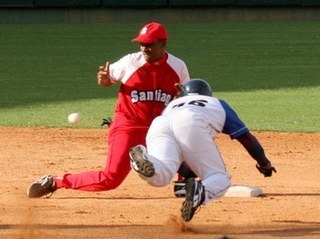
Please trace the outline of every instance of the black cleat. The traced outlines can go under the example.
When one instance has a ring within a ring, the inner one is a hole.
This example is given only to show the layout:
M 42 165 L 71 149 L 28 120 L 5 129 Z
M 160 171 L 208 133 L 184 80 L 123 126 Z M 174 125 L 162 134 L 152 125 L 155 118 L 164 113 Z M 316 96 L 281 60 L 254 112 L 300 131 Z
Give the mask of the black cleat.
M 44 196 L 49 197 L 53 194 L 54 191 L 56 191 L 55 183 L 52 176 L 50 175 L 46 175 L 31 184 L 27 191 L 27 196 L 30 198 L 39 198 Z
M 202 181 L 197 181 L 193 178 L 188 178 L 190 179 L 187 179 L 185 188 L 186 190 L 186 196 L 181 208 L 181 217 L 182 217 L 184 221 L 190 221 L 193 217 L 196 211 L 200 206 L 203 202 L 205 198 L 205 192 L 204 187 L 201 182 Z
M 186 195 L 186 179 L 181 179 L 183 180 L 179 180 L 172 182 L 174 183 L 173 192 L 174 190 L 174 195 L 177 197 L 185 197 Z

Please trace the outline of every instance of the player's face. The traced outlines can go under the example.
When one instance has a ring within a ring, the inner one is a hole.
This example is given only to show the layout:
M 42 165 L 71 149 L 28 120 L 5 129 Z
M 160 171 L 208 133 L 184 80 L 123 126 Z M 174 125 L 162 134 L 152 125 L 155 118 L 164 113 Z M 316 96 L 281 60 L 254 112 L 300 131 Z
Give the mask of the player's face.
M 163 41 L 158 40 L 151 44 L 141 43 L 140 44 L 140 49 L 146 61 L 151 63 L 160 59 L 164 56 L 165 52 L 165 42 Z

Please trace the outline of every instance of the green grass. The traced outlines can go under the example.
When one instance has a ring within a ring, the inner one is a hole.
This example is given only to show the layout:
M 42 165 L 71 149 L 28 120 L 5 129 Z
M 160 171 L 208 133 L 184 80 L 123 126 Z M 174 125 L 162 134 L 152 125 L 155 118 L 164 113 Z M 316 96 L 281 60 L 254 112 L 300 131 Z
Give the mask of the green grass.
M 20 126 L 36 126 L 59 127 L 66 127 L 70 126 L 78 128 L 96 128 L 100 126 L 102 122 L 102 119 L 108 116 L 112 116 L 114 107 L 115 99 L 104 100 L 100 99 L 91 99 L 86 100 L 81 100 L 50 103 L 36 104 L 21 106 L 10 109 L 5 109 L 1 110 L 1 121 L 3 125 Z M 67 121 L 67 116 L 73 112 L 80 112 L 82 120 L 81 124 L 70 125 Z
M 320 22 L 260 22 L 256 23 L 183 24 L 166 24 L 170 34 L 168 50 L 185 61 L 188 65 L 191 77 L 203 78 L 211 82 L 216 96 L 226 99 L 234 108 L 251 129 L 260 130 L 309 132 L 320 132 L 320 66 Z M 119 85 L 104 89 L 96 85 L 96 76 L 98 66 L 104 64 L 106 60 L 114 61 L 126 54 L 138 50 L 138 45 L 129 42 L 135 35 L 141 24 L 76 24 L 11 25 L 1 24 L 0 29 L 0 125 L 21 126 L 68 127 L 67 115 L 72 112 L 81 112 L 83 117 L 82 124 L 73 127 L 95 128 L 100 126 L 102 117 L 112 116 Z
M 316 87 L 312 88 L 304 88 L 269 90 L 262 90 L 247 92 L 218 92 L 215 96 L 226 99 L 229 104 L 235 109 L 240 117 L 248 126 L 251 130 L 263 130 L 289 132 L 319 132 L 320 127 L 319 112 L 319 97 L 320 87 Z

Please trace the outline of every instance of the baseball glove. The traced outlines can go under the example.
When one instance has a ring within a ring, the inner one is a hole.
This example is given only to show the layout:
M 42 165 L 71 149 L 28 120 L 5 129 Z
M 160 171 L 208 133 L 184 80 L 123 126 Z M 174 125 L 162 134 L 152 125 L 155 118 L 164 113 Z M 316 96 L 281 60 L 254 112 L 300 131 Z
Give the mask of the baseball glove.
M 266 177 L 271 177 L 273 172 L 275 173 L 277 172 L 275 168 L 275 167 L 272 166 L 271 162 L 269 162 L 265 165 L 256 164 L 256 167 L 260 173 L 264 175 Z
M 105 119 L 106 118 L 102 119 L 102 123 L 101 126 L 108 125 L 110 128 L 111 122 L 112 124 L 112 119 L 109 117 L 108 117 Z

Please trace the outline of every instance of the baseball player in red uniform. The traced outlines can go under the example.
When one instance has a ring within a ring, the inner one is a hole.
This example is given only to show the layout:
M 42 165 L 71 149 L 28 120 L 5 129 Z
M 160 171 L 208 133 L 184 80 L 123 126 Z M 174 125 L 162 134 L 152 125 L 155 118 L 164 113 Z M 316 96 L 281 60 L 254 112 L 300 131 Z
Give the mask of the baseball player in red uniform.
M 225 101 L 212 97 L 211 89 L 207 82 L 200 79 L 192 79 L 183 85 L 181 97 L 176 99 L 169 104 L 161 115 L 154 120 L 147 135 L 147 150 L 144 146 L 139 145 L 131 149 L 130 153 L 132 168 L 149 184 L 153 186 L 160 187 L 169 184 L 183 161 L 185 161 L 200 179 L 188 178 L 185 183 L 185 200 L 182 205 L 181 210 L 181 216 L 186 221 L 190 221 L 199 206 L 213 200 L 223 196 L 231 184 L 229 175 L 227 173 L 223 160 L 215 143 L 212 139 L 221 132 L 229 135 L 232 139 L 236 139 L 242 144 L 257 163 L 256 167 L 264 176 L 269 177 L 276 171 L 267 158 L 262 147 L 256 138 L 251 134 L 246 126 L 240 119 L 235 112 Z
M 107 137 L 108 147 L 108 154 L 104 171 L 93 171 L 74 174 L 67 173 L 61 177 L 47 175 L 32 183 L 28 189 L 27 196 L 31 198 L 36 198 L 48 195 L 61 188 L 89 191 L 101 191 L 115 189 L 121 184 L 128 174 L 130 170 L 130 159 L 128 153 L 129 149 L 134 146 L 140 144 L 145 145 L 145 140 L 148 129 L 153 119 L 161 113 L 162 111 L 177 94 L 176 83 L 186 83 L 189 79 L 189 74 L 185 63 L 165 50 L 168 37 L 168 33 L 164 26 L 156 22 L 151 22 L 143 27 L 137 37 L 131 41 L 140 43 L 140 52 L 129 54 L 112 64 L 107 62 L 105 66 L 101 66 L 97 75 L 98 84 L 104 86 L 109 86 L 117 83 L 121 84 L 115 109 L 114 118 L 109 128 Z

